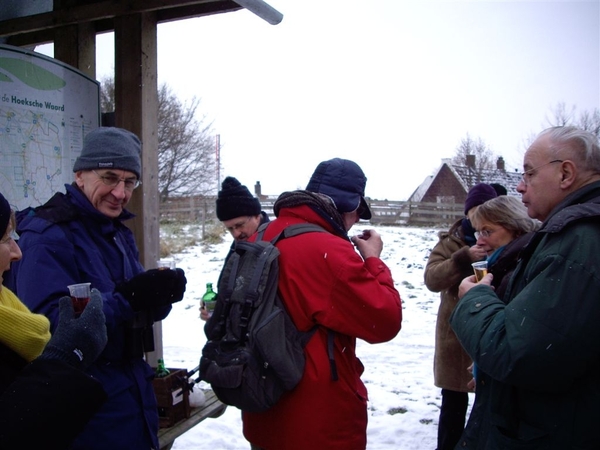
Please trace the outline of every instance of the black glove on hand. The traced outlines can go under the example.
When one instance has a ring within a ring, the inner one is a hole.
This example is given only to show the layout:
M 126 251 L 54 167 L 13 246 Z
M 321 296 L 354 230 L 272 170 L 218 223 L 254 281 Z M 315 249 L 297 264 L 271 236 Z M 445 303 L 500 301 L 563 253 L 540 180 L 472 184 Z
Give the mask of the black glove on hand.
M 130 279 L 118 285 L 116 291 L 122 294 L 129 302 L 134 311 L 139 311 L 145 309 L 155 308 L 169 305 L 182 300 L 186 287 L 187 281 L 183 270 L 179 268 L 173 270 L 169 269 L 152 269 L 134 276 Z
M 91 289 L 91 299 L 80 316 L 76 318 L 73 308 L 71 298 L 67 296 L 63 297 L 59 300 L 59 321 L 56 329 L 39 359 L 55 359 L 60 360 L 80 369 L 86 369 L 97 359 L 107 343 L 107 332 L 105 322 L 105 316 L 103 312 L 103 302 L 100 292 L 96 289 Z

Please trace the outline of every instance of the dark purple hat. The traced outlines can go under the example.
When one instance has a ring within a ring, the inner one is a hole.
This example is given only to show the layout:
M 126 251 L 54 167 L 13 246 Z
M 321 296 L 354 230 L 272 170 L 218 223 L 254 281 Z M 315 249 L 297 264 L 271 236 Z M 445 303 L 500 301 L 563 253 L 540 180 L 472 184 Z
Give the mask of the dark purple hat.
M 353 161 L 337 158 L 320 163 L 315 170 L 306 188 L 307 191 L 324 194 L 330 197 L 334 202 L 337 210 L 341 213 L 345 213 L 354 211 L 358 209 L 360 218 L 367 220 L 373 216 L 364 197 L 364 193 L 367 179 L 361 168 Z
M 4 237 L 6 233 L 11 215 L 11 208 L 9 203 L 4 196 L 0 192 L 0 238 Z
M 465 201 L 465 208 L 464 212 L 467 216 L 467 214 L 470 209 L 498 196 L 495 189 L 491 185 L 484 183 L 480 183 L 473 186 L 469 191 L 467 197 Z

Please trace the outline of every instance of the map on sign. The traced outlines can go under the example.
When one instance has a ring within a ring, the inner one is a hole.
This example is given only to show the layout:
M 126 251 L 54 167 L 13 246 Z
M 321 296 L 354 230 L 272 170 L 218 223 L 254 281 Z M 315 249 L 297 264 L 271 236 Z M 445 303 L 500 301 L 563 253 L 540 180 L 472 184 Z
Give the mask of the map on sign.
M 0 191 L 9 201 L 14 210 L 21 210 L 29 206 L 37 206 L 44 203 L 55 193 L 64 190 L 64 185 L 72 182 L 74 178 L 72 168 L 75 160 L 81 151 L 84 136 L 93 129 L 98 127 L 100 122 L 99 93 L 99 83 L 70 66 L 37 53 L 10 46 L 0 45 Z

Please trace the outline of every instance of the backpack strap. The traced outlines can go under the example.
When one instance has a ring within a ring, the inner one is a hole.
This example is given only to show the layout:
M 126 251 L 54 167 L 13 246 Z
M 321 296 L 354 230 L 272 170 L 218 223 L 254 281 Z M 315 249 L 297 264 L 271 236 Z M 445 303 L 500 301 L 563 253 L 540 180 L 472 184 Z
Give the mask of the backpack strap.
M 272 239 L 271 242 L 274 245 L 282 239 L 291 237 L 306 233 L 315 232 L 323 232 L 328 233 L 325 229 L 318 225 L 310 223 L 300 223 L 288 226 Z M 330 365 L 331 377 L 332 381 L 337 381 L 338 379 L 337 367 L 334 355 L 334 346 L 335 332 L 328 328 L 327 331 L 327 345 L 328 357 Z M 303 347 L 307 343 L 316 331 L 319 325 L 315 325 L 312 329 L 306 332 L 303 339 Z M 258 231 L 257 240 L 262 240 L 269 223 L 265 223 L 259 226 Z
M 268 252 L 266 247 L 259 250 L 255 247 L 242 241 L 236 244 L 236 248 L 246 251 L 253 251 L 258 253 L 260 250 L 252 278 L 249 283 L 240 318 L 240 327 L 241 331 L 240 338 L 242 343 L 247 335 L 247 331 L 254 305 L 258 297 L 258 290 L 263 270 L 265 266 L 273 260 L 275 253 L 275 258 L 279 253 L 275 247 L 270 247 Z M 239 262 L 239 258 L 235 262 L 236 266 Z M 230 283 L 236 280 L 229 279 Z M 235 273 L 237 273 L 237 266 L 235 268 Z M 233 292 L 233 286 L 231 286 L 231 292 Z

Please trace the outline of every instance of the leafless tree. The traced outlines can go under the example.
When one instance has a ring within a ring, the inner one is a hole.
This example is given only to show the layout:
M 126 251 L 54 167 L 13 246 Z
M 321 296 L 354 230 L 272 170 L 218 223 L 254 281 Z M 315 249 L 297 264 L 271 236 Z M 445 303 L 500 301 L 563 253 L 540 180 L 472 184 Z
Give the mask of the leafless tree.
M 592 132 L 600 139 L 600 109 L 596 108 L 592 111 L 583 110 L 578 116 L 576 113 L 576 106 L 572 106 L 569 110 L 566 106 L 564 102 L 559 102 L 551 112 L 552 114 L 551 118 L 546 118 L 547 125 L 552 126 L 562 126 L 571 125 Z
M 201 101 L 195 97 L 185 103 L 179 100 L 167 84 L 162 84 L 158 91 L 158 182 L 161 203 L 173 196 L 202 195 L 214 194 L 217 189 L 216 174 L 215 138 L 212 129 L 212 123 L 208 122 L 205 115 L 198 118 L 197 110 Z M 109 112 L 114 110 L 114 78 L 102 79 L 101 100 L 101 107 L 103 112 Z
M 456 148 L 455 153 L 451 160 L 452 164 L 456 166 L 465 166 L 470 167 L 476 179 L 480 177 L 485 170 L 493 169 L 495 166 L 496 156 L 486 143 L 480 138 L 474 139 L 467 133 L 466 137 L 462 138 L 459 144 Z

